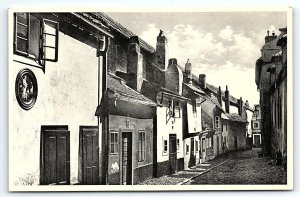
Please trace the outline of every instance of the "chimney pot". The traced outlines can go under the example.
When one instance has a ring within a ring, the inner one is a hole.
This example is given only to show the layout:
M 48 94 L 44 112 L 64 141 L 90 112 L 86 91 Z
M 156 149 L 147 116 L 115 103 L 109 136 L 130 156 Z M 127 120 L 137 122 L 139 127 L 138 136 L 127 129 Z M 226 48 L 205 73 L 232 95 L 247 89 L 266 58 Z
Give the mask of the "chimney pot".
M 204 74 L 199 74 L 199 82 L 202 86 L 205 90 L 206 88 L 206 75 Z
M 190 83 L 192 82 L 192 65 L 189 60 L 188 58 L 186 65 L 185 63 L 185 73 L 187 77 L 187 82 Z
M 177 65 L 177 59 L 176 58 L 173 58 L 169 59 L 169 65 Z
M 272 34 L 272 36 L 275 36 L 275 31 L 273 29 Z

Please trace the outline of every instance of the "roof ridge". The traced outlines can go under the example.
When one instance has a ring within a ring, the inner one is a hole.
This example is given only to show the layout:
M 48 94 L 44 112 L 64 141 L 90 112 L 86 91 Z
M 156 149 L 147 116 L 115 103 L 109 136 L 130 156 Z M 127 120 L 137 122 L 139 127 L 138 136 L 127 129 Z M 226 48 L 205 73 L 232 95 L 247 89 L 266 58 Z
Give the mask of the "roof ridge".
M 152 53 L 156 51 L 156 49 L 151 45 L 142 39 L 140 37 L 130 30 L 122 25 L 122 24 L 118 22 L 113 19 L 107 14 L 103 12 L 92 12 L 92 14 L 98 18 L 99 18 L 105 22 L 107 26 L 111 27 L 112 28 L 119 33 L 127 38 L 129 38 L 132 36 L 138 36 L 140 43 L 143 49 L 147 50 Z M 109 25 L 107 22 L 108 20 L 110 23 Z M 117 28 L 119 27 L 120 29 Z

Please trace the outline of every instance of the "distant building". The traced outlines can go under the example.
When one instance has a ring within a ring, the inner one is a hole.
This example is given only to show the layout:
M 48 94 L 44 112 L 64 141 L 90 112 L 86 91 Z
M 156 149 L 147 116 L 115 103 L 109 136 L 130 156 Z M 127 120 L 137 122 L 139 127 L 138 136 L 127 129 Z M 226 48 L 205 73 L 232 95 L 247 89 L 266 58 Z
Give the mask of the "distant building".
M 253 142 L 253 147 L 261 147 L 261 141 L 262 143 L 261 136 L 261 113 L 260 106 L 258 105 L 254 105 L 254 112 L 252 116 L 251 122 L 251 126 Z

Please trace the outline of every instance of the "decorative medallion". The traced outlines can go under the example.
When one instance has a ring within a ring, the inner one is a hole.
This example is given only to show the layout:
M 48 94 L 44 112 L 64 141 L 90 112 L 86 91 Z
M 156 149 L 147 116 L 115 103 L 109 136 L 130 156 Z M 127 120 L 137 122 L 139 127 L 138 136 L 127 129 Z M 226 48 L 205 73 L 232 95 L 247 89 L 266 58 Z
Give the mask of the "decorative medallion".
M 34 105 L 36 101 L 38 92 L 38 87 L 36 78 L 33 72 L 30 70 L 26 68 L 21 70 L 20 70 L 16 78 L 15 89 L 16 97 L 18 102 L 22 109 L 27 110 L 31 109 Z

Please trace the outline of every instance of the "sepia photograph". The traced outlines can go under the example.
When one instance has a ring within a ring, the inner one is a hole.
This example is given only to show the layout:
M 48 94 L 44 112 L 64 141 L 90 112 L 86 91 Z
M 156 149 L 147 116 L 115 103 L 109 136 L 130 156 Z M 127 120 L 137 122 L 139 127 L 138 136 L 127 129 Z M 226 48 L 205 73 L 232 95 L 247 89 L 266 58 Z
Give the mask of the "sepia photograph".
M 8 46 L 9 158 L 9 191 L 117 191 L 207 190 L 293 190 L 293 116 L 292 7 L 279 8 L 205 9 L 111 9 L 95 11 L 75 9 L 8 9 Z

